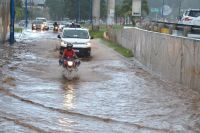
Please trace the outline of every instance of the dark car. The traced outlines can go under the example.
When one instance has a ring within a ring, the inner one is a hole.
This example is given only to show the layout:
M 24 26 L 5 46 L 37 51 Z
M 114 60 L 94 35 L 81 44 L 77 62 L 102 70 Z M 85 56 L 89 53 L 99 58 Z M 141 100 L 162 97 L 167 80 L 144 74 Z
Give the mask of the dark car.
M 18 24 L 19 26 L 24 27 L 26 23 L 26 21 L 25 20 L 21 20 Z
M 71 23 L 69 26 L 69 28 L 81 28 L 81 25 L 77 23 Z

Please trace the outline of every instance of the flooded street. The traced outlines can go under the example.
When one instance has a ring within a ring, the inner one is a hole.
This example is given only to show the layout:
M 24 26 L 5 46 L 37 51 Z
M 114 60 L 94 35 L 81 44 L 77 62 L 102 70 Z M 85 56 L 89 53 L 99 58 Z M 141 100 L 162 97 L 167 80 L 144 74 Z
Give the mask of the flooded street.
M 103 44 L 103 41 L 96 39 L 92 40 L 92 55 L 91 59 L 82 59 L 76 80 L 69 81 L 63 77 L 62 70 L 58 62 L 59 57 L 56 48 L 59 43 L 56 34 L 51 31 L 45 32 L 37 32 L 27 31 L 20 35 L 17 39 L 16 47 L 22 47 L 18 52 L 13 55 L 8 64 L 1 68 L 0 105 L 0 133 L 92 133 L 200 133 L 200 94 L 190 89 L 184 87 L 180 85 L 161 80 L 156 76 L 154 76 L 144 70 L 132 61 L 128 61 Z

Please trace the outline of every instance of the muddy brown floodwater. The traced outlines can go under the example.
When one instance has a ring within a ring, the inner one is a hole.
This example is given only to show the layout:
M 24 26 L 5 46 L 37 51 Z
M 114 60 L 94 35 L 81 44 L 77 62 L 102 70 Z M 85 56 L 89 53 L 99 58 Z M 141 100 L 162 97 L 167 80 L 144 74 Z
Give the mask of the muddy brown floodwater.
M 58 51 L 55 50 L 58 44 L 57 35 L 50 32 L 36 32 L 26 31 L 20 41 L 25 45 L 25 51 L 18 52 L 11 59 L 9 64 L 1 68 L 2 80 L 0 90 L 0 132 L 5 133 L 97 133 L 200 133 L 200 94 L 192 90 L 177 84 L 163 81 L 145 71 L 140 67 L 134 64 L 134 62 L 125 60 L 111 49 L 106 47 L 101 40 L 94 39 L 92 47 L 92 59 L 82 60 L 78 73 L 78 78 L 72 81 L 67 81 L 62 75 L 62 69 L 58 64 Z M 23 44 L 18 43 L 19 46 Z

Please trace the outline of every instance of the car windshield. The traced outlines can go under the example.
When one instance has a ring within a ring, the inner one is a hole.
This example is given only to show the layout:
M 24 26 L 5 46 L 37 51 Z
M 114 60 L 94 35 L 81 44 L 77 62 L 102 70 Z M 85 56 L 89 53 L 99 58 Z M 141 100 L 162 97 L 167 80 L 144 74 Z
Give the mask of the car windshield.
M 42 21 L 37 20 L 39 21 L 34 21 L 33 24 L 42 24 L 44 22 Z
M 199 17 L 200 15 L 200 11 L 190 11 L 189 16 L 194 17 Z
M 39 18 L 35 19 L 41 21 L 46 22 L 46 19 L 42 18 Z
M 63 34 L 63 38 L 78 38 L 85 39 L 89 39 L 89 35 L 87 31 L 85 30 L 64 30 Z
M 60 22 L 61 25 L 65 25 L 66 23 L 67 22 L 62 22 L 64 21 Z

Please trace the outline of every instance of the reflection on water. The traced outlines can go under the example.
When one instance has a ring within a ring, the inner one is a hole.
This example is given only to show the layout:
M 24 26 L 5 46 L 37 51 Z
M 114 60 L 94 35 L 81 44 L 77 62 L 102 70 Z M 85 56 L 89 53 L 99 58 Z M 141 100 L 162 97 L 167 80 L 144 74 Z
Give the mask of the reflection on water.
M 73 125 L 74 121 L 69 120 L 71 119 L 65 118 L 62 118 L 58 119 L 59 126 L 60 124 L 62 127 L 62 132 L 73 132 L 67 127 L 71 127 Z
M 65 95 L 64 93 L 63 107 L 67 109 L 68 111 L 68 109 L 72 109 L 74 106 L 74 100 L 75 94 L 74 85 L 71 83 L 67 83 L 67 85 L 66 83 L 64 87 Z M 74 121 L 69 120 L 71 119 L 65 118 L 59 118 L 58 121 L 59 125 L 63 126 L 62 127 L 62 131 L 67 132 L 71 132 L 71 130 L 67 128 L 70 127 L 73 125 Z
M 63 105 L 66 109 L 72 109 L 74 107 L 74 103 L 72 102 L 74 102 L 75 92 L 74 93 L 75 89 L 74 91 L 74 85 L 71 83 L 67 83 L 64 87 L 64 88 L 66 91 L 64 96 L 64 100 Z

